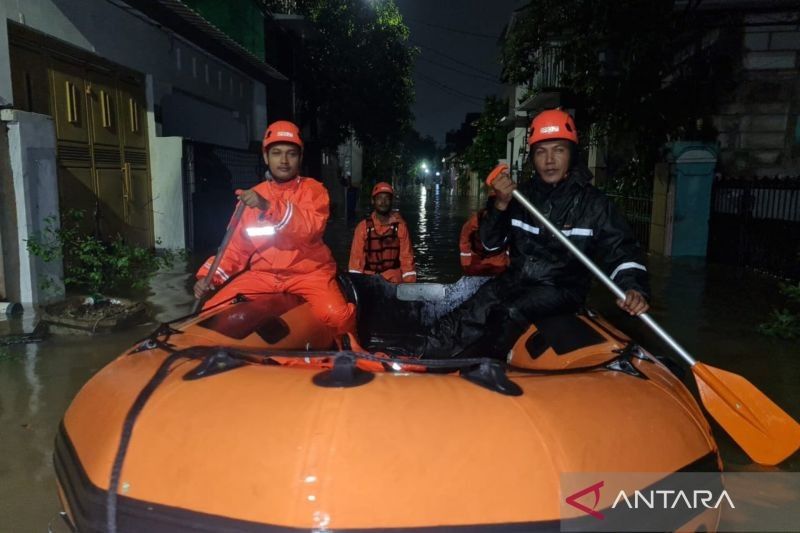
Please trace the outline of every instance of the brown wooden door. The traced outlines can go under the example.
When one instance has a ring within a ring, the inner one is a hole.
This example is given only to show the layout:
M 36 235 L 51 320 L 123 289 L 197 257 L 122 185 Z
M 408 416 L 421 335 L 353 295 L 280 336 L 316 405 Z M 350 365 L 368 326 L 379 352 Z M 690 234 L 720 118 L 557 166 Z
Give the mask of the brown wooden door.
M 53 116 L 56 133 L 60 208 L 62 215 L 73 209 L 86 211 L 81 224 L 87 230 L 110 239 L 120 233 L 129 242 L 145 246 L 153 246 L 152 211 L 144 82 L 143 76 L 85 51 L 75 48 L 10 22 L 9 33 L 12 71 L 12 83 L 16 108 Z
M 81 226 L 85 231 L 96 232 L 97 198 L 96 193 L 97 189 L 91 149 L 86 94 L 87 87 L 84 81 L 84 69 L 78 64 L 50 57 L 49 64 L 50 91 L 57 141 L 58 180 L 60 209 L 62 216 L 73 210 L 84 211 L 84 216 L 81 220 Z
M 152 246 L 154 242 L 152 224 L 153 220 L 151 182 L 147 149 L 146 104 L 143 81 L 132 76 L 119 78 L 118 84 L 120 101 L 123 159 L 126 182 L 126 207 L 132 240 L 141 245 Z
M 115 80 L 113 74 L 91 69 L 87 72 L 87 101 L 89 109 L 89 124 L 94 172 L 96 177 L 97 219 L 101 235 L 112 238 L 118 234 L 128 238 L 125 190 L 125 180 L 121 152 L 121 143 L 117 93 Z

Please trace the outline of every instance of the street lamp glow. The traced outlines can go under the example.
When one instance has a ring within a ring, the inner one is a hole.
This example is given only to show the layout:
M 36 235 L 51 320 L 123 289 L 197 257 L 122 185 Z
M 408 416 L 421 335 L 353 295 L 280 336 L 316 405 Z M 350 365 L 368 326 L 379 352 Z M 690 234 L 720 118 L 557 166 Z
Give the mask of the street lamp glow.
M 440 176 L 441 175 L 439 171 L 437 171 L 436 174 L 436 176 Z

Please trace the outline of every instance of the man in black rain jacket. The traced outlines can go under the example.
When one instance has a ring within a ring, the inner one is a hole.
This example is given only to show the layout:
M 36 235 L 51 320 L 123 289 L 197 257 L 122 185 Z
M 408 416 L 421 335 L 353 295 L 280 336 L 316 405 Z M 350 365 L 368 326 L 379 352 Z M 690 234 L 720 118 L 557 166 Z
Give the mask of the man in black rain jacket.
M 487 202 L 488 215 L 480 222 L 479 234 L 485 248 L 489 250 L 509 245 L 511 264 L 506 272 L 484 284 L 474 296 L 437 322 L 428 333 L 419 351 L 426 357 L 440 358 L 488 356 L 504 360 L 519 336 L 536 320 L 544 316 L 577 311 L 584 303 L 590 287 L 591 273 L 577 258 L 513 198 L 512 191 L 518 188 L 505 171 L 492 184 L 497 194 Z M 620 307 L 632 315 L 647 312 L 648 277 L 641 250 L 628 225 L 608 197 L 591 184 L 592 174 L 576 162 L 577 132 L 572 117 L 562 110 L 548 110 L 533 118 L 529 140 L 535 171 L 534 178 L 520 186 L 520 192 L 527 198 L 584 253 L 598 262 L 598 266 L 626 293 L 626 299 L 617 301 Z

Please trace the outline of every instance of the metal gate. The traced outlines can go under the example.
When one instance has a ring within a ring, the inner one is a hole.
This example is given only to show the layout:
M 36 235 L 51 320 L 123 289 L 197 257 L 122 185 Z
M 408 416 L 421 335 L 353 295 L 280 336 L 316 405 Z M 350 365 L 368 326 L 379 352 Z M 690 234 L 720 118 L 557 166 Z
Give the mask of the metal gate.
M 633 233 L 643 250 L 649 250 L 650 229 L 652 216 L 652 198 L 620 195 L 616 194 L 606 193 L 608 197 L 612 200 L 625 218 L 632 229 Z
M 242 150 L 188 140 L 184 140 L 183 149 L 183 162 L 184 190 L 188 192 L 186 200 L 186 226 L 188 230 L 187 240 L 191 249 L 199 253 L 203 253 L 214 250 L 222 240 L 227 224 L 235 205 L 234 190 L 239 189 L 247 189 L 262 181 L 266 168 L 259 151 Z
M 743 267 L 765 272 L 779 277 L 798 280 L 800 276 L 800 176 L 786 178 L 762 178 L 732 179 L 718 178 L 713 185 L 708 252 L 709 260 Z

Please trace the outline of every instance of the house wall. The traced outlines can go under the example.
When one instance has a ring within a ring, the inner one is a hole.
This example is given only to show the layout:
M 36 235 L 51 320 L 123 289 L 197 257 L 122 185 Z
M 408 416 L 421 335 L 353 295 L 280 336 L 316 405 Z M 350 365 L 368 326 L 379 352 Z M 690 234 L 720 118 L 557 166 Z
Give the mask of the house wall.
M 742 60 L 742 80 L 730 98 L 721 105 L 719 114 L 714 117 L 714 124 L 719 132 L 720 160 L 722 171 L 729 175 L 795 175 L 800 173 L 800 26 L 796 25 L 797 12 L 745 15 L 742 36 L 743 55 Z
M 146 75 L 148 136 L 148 144 L 153 202 L 154 235 L 160 247 L 181 248 L 185 246 L 184 198 L 180 144 L 184 138 L 241 149 L 248 149 L 254 141 L 259 141 L 266 123 L 266 90 L 264 85 L 225 63 L 118 0 L 79 2 L 72 0 L 0 0 L 0 105 L 10 107 L 14 102 L 11 79 L 7 21 L 12 21 Z M 4 254 L 3 263 L 16 262 Z
M 528 87 L 523 85 L 517 85 L 510 91 L 509 102 L 509 116 L 513 118 L 513 123 L 507 135 L 506 152 L 506 159 L 509 163 L 512 173 L 512 177 L 517 180 L 527 153 L 527 139 L 529 118 L 528 113 L 525 109 L 521 109 L 520 105 L 523 98 L 529 91 Z
M 59 226 L 58 189 L 56 183 L 55 130 L 52 118 L 46 115 L 3 109 L 0 119 L 8 130 L 8 146 L 12 185 L 8 193 L 8 199 L 14 202 L 16 219 L 12 222 L 15 226 L 16 240 L 7 247 L 17 253 L 17 278 L 6 283 L 8 300 L 30 304 L 46 303 L 63 298 L 64 293 L 62 265 L 59 261 L 45 262 L 40 258 L 27 253 L 27 241 L 45 233 L 46 229 L 56 230 Z
M 152 106 L 156 113 L 156 122 L 162 126 L 159 135 L 191 136 L 196 140 L 221 144 L 232 147 L 245 148 L 260 135 L 264 124 L 254 125 L 255 96 L 263 96 L 263 85 L 220 61 L 117 0 L 90 2 L 76 2 L 72 0 L 0 0 L 0 13 L 3 19 L 9 19 L 91 52 L 119 64 L 153 76 L 154 86 Z M 0 98 L 7 102 L 13 102 L 11 91 L 7 32 L 4 24 L 0 36 Z

